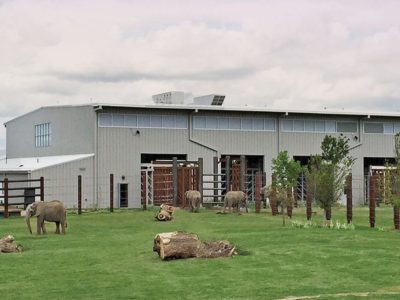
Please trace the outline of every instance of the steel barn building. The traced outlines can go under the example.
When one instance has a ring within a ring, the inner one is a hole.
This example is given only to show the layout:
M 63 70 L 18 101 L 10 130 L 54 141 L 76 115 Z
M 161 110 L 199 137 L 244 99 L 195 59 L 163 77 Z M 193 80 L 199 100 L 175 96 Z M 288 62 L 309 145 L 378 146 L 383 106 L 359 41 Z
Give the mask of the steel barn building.
M 83 208 L 105 208 L 109 206 L 109 176 L 114 173 L 115 187 L 115 207 L 141 208 L 143 167 L 157 160 L 169 160 L 174 156 L 180 160 L 195 161 L 202 157 L 204 173 L 213 173 L 215 157 L 222 161 L 228 156 L 234 161 L 244 155 L 248 170 L 266 172 L 267 184 L 271 177 L 271 160 L 276 157 L 279 151 L 287 150 L 290 155 L 305 164 L 310 155 L 321 153 L 320 146 L 322 140 L 326 134 L 336 136 L 342 134 L 350 138 L 352 155 L 356 160 L 352 170 L 353 178 L 353 204 L 364 203 L 367 188 L 365 177 L 371 165 L 383 165 L 386 159 L 394 159 L 394 134 L 400 131 L 400 114 L 349 113 L 345 112 L 276 110 L 253 108 L 235 108 L 222 105 L 224 96 L 212 95 L 195 99 L 193 104 L 174 103 L 171 99 L 181 94 L 166 93 L 154 96 L 155 104 L 145 105 L 93 104 L 43 107 L 6 122 L 6 159 L 0 160 L 0 178 L 25 179 L 45 177 L 45 199 L 60 199 L 70 208 L 75 207 L 77 202 L 77 176 L 82 175 Z

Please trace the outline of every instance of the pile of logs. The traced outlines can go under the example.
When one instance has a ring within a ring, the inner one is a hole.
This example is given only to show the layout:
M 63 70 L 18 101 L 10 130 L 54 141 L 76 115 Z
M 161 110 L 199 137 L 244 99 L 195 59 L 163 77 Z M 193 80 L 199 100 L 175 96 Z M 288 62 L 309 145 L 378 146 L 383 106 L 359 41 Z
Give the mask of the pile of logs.
M 238 254 L 235 250 L 235 246 L 228 241 L 224 240 L 220 241 L 200 241 L 197 235 L 195 234 L 178 231 L 179 232 L 174 232 L 160 233 L 155 236 L 154 241 L 153 251 L 158 253 L 162 260 L 166 260 L 182 258 L 207 258 L 228 257 Z
M 14 237 L 11 235 L 7 235 L 0 239 L 0 253 L 5 253 L 22 252 L 22 246 L 16 243 Z
M 160 221 L 168 221 L 173 220 L 173 216 L 172 215 L 175 208 L 172 206 L 164 204 L 161 204 L 160 209 L 155 218 Z

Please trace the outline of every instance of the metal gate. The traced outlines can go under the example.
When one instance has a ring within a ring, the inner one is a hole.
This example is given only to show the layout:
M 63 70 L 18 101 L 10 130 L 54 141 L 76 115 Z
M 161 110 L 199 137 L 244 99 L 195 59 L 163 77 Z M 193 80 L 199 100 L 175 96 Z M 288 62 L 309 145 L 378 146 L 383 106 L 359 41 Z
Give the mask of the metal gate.
M 186 207 L 185 198 L 185 192 L 188 190 L 199 190 L 199 167 L 192 162 L 180 162 L 176 168 L 176 182 L 174 185 L 174 169 L 173 164 L 157 164 L 159 163 L 142 164 L 141 169 L 141 188 L 142 206 L 162 205 L 163 203 L 173 205 L 174 199 L 174 189 L 176 189 L 177 200 L 176 204 L 182 207 Z

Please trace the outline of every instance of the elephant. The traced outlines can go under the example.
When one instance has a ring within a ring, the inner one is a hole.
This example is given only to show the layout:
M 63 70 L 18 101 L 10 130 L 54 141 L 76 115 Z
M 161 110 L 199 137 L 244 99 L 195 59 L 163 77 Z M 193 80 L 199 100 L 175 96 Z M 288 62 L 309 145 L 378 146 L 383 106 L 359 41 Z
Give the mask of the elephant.
M 235 207 L 239 213 L 239 207 L 244 207 L 246 208 L 246 212 L 248 212 L 248 210 L 246 200 L 246 194 L 242 191 L 228 191 L 225 196 L 224 199 L 224 208 L 223 212 L 225 213 L 227 207 L 229 207 L 229 211 L 231 211 L 231 208 Z
M 65 227 L 67 226 L 66 217 L 66 210 L 62 202 L 58 200 L 51 200 L 53 201 L 46 202 L 42 201 L 33 203 L 28 205 L 26 211 L 26 222 L 29 230 L 32 235 L 30 219 L 33 215 L 37 217 L 37 234 L 46 234 L 45 226 L 44 221 L 52 222 L 56 222 L 56 229 L 55 233 L 60 235 L 60 224 L 61 226 L 61 233 L 65 235 Z
M 189 204 L 191 209 L 191 212 L 199 212 L 199 210 L 201 203 L 201 194 L 199 191 L 195 190 L 189 190 L 185 192 L 185 196 L 186 200 Z

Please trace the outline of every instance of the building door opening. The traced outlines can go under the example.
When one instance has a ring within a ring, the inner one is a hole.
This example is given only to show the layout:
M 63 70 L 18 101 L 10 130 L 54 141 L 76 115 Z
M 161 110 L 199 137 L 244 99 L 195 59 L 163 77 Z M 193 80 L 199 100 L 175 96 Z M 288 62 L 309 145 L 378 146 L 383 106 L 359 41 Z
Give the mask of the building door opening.
M 154 154 L 142 153 L 141 156 L 141 163 L 151 163 L 159 161 L 172 161 L 173 157 L 177 157 L 178 161 L 186 161 L 187 159 L 187 155 L 185 154 Z
M 126 183 L 120 183 L 119 186 L 119 206 L 120 208 L 124 208 L 128 207 L 128 184 Z

